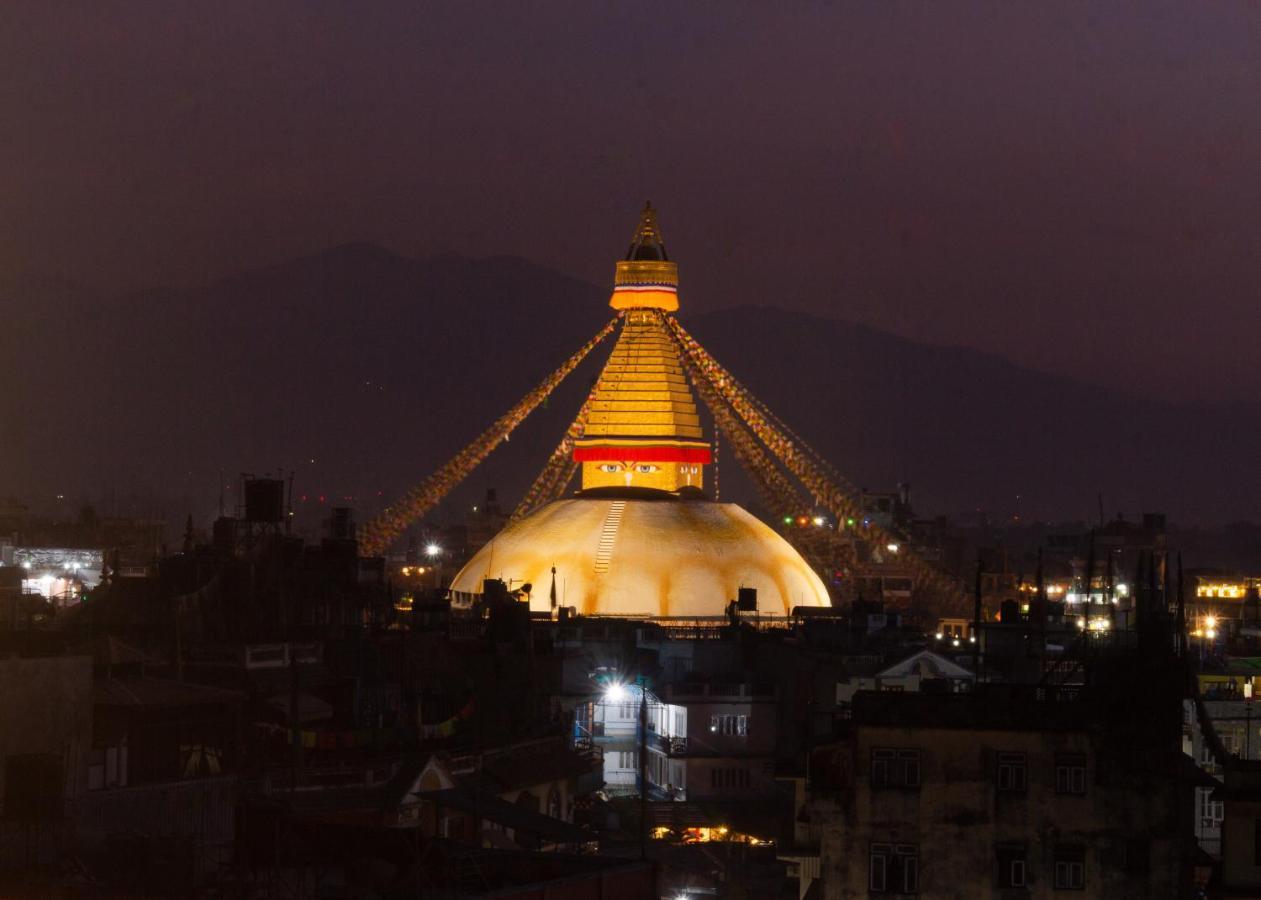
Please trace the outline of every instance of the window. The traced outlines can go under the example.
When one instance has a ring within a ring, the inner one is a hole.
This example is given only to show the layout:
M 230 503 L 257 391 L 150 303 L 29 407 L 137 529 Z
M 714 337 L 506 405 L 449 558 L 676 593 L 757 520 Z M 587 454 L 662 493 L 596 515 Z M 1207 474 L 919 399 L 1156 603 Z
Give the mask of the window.
M 739 768 L 714 768 L 710 770 L 711 776 L 711 789 L 725 789 L 732 788 L 747 789 L 749 785 L 749 773 L 747 769 Z
M 918 789 L 920 785 L 920 750 L 878 748 L 872 751 L 871 782 L 872 788 L 889 788 Z
M 1027 776 L 1026 757 L 1024 753 L 1012 752 L 998 752 L 997 757 L 997 788 L 1000 792 L 1019 793 L 1025 792 L 1027 784 Z
M 1197 788 L 1197 805 L 1201 828 L 1215 828 L 1220 827 L 1224 816 L 1223 802 L 1219 800 L 1212 800 L 1213 788 Z
M 749 715 L 743 715 L 725 714 L 723 715 L 711 715 L 711 722 L 710 729 L 711 733 L 739 736 L 748 736 Z
M 1085 754 L 1073 753 L 1062 753 L 1056 755 L 1056 793 L 1068 795 L 1084 795 L 1086 791 L 1086 759 Z
M 1027 884 L 1026 848 L 1022 845 L 1003 844 L 996 847 L 997 867 L 997 887 L 1001 889 L 1024 888 Z
M 906 844 L 875 843 L 871 845 L 869 864 L 869 890 L 874 893 L 912 894 L 918 892 L 918 849 L 916 845 Z
M 1077 846 L 1057 845 L 1055 849 L 1054 872 L 1053 884 L 1056 890 L 1084 890 L 1085 874 L 1085 847 Z
M 1199 762 L 1201 766 L 1211 767 L 1215 765 L 1217 761 L 1209 742 L 1207 740 L 1203 740 L 1200 747 L 1200 753 Z
M 622 769 L 638 769 L 637 751 L 618 751 L 617 768 Z

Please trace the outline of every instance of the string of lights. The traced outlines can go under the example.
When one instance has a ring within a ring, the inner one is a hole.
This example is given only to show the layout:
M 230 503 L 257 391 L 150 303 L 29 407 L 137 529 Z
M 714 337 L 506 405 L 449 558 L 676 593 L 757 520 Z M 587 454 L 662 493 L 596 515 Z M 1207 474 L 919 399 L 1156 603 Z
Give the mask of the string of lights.
M 576 416 L 567 429 L 565 435 L 553 451 L 544 466 L 511 515 L 510 521 L 515 521 L 524 517 L 542 506 L 559 498 L 570 481 L 578 466 L 572 456 L 575 441 L 583 437 L 594 392 L 591 392 L 583 403 Z
M 363 528 L 360 537 L 361 552 L 368 556 L 380 554 L 412 524 L 435 506 L 502 442 L 506 440 L 512 432 L 564 379 L 599 344 L 613 332 L 618 321 L 617 317 L 608 323 L 589 341 L 493 424 L 427 479 L 407 492 L 400 500 L 385 509 L 378 517 Z
M 750 430 L 770 451 L 838 521 L 862 529 L 862 537 L 869 542 L 899 553 L 899 561 L 913 571 L 924 586 L 942 594 L 943 598 L 957 602 L 961 597 L 960 587 L 932 566 L 901 546 L 901 539 L 865 516 L 853 490 L 847 490 L 829 476 L 827 469 L 814 461 L 818 455 L 803 441 L 791 437 L 761 411 L 766 407 L 758 401 L 724 368 L 671 316 L 663 316 L 683 358 L 690 360 L 694 371 L 736 412 Z
M 728 441 L 737 460 L 749 475 L 766 506 L 778 516 L 793 514 L 802 507 L 803 499 L 793 484 L 773 462 L 725 402 L 719 397 L 711 384 L 699 376 L 691 359 L 684 356 L 683 361 L 687 374 L 713 419 L 717 429 Z

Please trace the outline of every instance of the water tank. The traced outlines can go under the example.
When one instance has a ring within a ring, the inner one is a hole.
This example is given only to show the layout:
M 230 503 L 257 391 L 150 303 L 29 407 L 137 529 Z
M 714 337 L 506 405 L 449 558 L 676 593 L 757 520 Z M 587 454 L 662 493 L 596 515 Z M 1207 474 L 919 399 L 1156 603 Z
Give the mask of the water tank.
M 347 507 L 336 507 L 331 510 L 329 526 L 329 536 L 335 540 L 354 540 L 356 529 L 351 508 Z
M 281 479 L 249 478 L 244 482 L 245 520 L 254 523 L 274 523 L 282 521 L 284 517 L 284 483 Z
M 757 612 L 757 590 L 754 588 L 742 587 L 738 589 L 737 607 L 739 612 Z

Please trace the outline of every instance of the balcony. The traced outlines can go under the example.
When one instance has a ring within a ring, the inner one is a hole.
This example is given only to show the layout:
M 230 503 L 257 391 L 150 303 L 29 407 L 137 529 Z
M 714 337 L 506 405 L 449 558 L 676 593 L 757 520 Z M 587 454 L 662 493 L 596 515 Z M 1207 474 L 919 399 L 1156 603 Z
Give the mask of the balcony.
M 683 736 L 664 736 L 650 729 L 647 742 L 649 747 L 670 756 L 682 756 L 687 754 L 688 746 L 687 738 Z

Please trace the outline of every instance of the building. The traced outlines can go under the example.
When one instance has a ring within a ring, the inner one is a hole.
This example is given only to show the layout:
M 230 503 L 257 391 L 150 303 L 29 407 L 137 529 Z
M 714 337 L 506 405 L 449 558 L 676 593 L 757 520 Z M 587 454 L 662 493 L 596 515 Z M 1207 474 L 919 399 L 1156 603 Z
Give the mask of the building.
M 45 657 L 0 659 L 0 870 L 27 870 L 58 859 L 64 850 L 71 812 L 88 787 L 88 760 L 92 745 L 92 659 L 88 656 L 53 656 Z
M 712 457 L 678 348 L 662 316 L 677 309 L 677 266 L 668 259 L 653 209 L 646 207 L 626 258 L 618 263 L 611 306 L 620 311 L 623 329 L 593 392 L 571 456 L 581 468 L 581 489 L 573 498 L 556 501 L 509 525 L 470 560 L 451 583 L 456 604 L 469 606 L 481 598 L 485 579 L 499 579 L 511 587 L 531 584 L 530 609 L 543 613 L 570 606 L 580 614 L 632 615 L 656 617 L 719 617 L 743 588 L 755 591 L 757 610 L 782 617 L 797 607 L 830 606 L 828 591 L 814 570 L 782 536 L 737 505 L 712 501 L 704 492 L 705 470 Z
M 923 897 L 1053 897 L 1066 890 L 1090 897 L 1185 897 L 1197 855 L 1189 815 L 1199 777 L 1177 745 L 1178 721 L 1118 712 L 1125 695 L 1056 689 L 1049 686 L 985 686 L 964 694 L 861 692 L 854 697 L 852 729 L 848 738 L 816 756 L 810 815 L 820 835 L 822 896 L 831 899 L 913 894 Z M 1164 706 L 1176 707 L 1176 692 L 1170 693 Z

